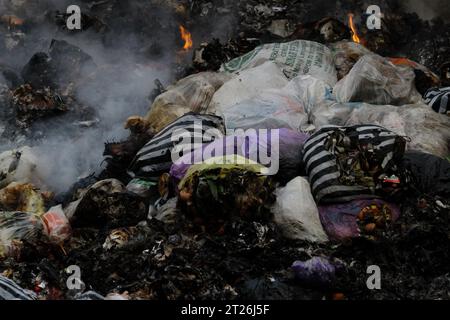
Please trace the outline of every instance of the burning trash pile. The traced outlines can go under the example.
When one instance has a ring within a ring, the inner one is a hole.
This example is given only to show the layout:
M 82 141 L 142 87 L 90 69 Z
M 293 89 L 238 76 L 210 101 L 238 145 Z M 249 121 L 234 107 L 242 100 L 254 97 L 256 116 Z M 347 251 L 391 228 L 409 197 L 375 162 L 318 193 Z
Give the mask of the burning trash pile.
M 1 152 L 0 161 L 0 299 L 158 300 L 191 299 L 446 299 L 450 298 L 449 249 L 450 177 L 450 25 L 438 17 L 429 22 L 397 5 L 382 1 L 379 28 L 368 28 L 374 17 L 366 12 L 366 1 L 342 1 L 328 6 L 316 1 L 156 1 L 123 3 L 117 0 L 87 1 L 82 7 L 82 30 L 72 32 L 65 27 L 67 16 L 44 1 L 1 1 L 0 50 L 6 58 L 0 58 Z M 370 288 L 368 269 L 375 266 L 381 270 L 381 287 Z M 130 40 L 125 47 L 118 46 L 115 37 Z M 60 182 L 71 178 L 70 186 Z

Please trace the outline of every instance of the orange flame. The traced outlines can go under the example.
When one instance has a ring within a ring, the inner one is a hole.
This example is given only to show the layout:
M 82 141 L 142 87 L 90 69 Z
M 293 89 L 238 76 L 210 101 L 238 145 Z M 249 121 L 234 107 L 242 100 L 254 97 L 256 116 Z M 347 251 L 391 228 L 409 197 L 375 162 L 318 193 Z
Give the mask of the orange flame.
M 356 28 L 354 24 L 353 19 L 354 15 L 351 13 L 348 14 L 349 20 L 349 24 L 352 31 L 352 40 L 357 43 L 361 43 L 361 41 L 357 34 Z
M 181 37 L 185 43 L 183 47 L 183 50 L 187 51 L 193 47 L 193 43 L 191 33 L 181 25 L 179 26 Z

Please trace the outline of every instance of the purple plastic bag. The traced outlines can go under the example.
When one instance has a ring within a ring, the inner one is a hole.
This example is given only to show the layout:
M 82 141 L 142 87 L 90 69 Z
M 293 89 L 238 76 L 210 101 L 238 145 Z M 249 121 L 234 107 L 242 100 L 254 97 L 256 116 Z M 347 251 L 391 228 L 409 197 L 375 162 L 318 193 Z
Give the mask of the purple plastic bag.
M 288 181 L 297 176 L 302 163 L 301 150 L 302 146 L 309 137 L 307 134 L 288 129 L 270 129 L 265 133 L 255 130 L 253 134 L 247 134 L 244 136 L 236 135 L 226 136 L 211 143 L 203 146 L 182 157 L 171 166 L 170 174 L 175 181 L 180 181 L 184 176 L 192 164 L 202 162 L 217 155 L 212 151 L 217 150 L 222 150 L 220 155 L 231 155 L 235 154 L 243 156 L 262 164 L 266 165 L 258 155 L 267 155 L 271 158 L 275 157 L 279 162 L 279 170 L 273 173 L 282 177 Z M 279 144 L 279 149 L 272 148 L 272 142 Z M 273 136 L 276 140 L 272 141 Z
M 335 278 L 336 268 L 328 259 L 321 257 L 314 257 L 306 262 L 300 261 L 295 261 L 292 266 L 296 279 L 305 284 L 312 285 L 321 285 L 319 286 L 329 285 L 333 282 Z
M 350 238 L 354 238 L 360 236 L 360 233 L 358 225 L 358 220 L 357 216 L 362 209 L 370 205 L 374 204 L 381 206 L 385 204 L 391 209 L 392 215 L 392 222 L 398 219 L 400 215 L 400 210 L 398 206 L 380 199 L 372 199 L 370 200 L 357 200 L 341 204 L 325 205 L 318 206 L 321 222 L 326 232 L 330 239 L 339 241 Z

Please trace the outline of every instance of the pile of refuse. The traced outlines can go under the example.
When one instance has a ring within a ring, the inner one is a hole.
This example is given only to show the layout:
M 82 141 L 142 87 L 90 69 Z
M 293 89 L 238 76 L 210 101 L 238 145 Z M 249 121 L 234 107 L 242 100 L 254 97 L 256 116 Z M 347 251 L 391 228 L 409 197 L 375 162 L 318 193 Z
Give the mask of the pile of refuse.
M 104 153 L 105 170 L 77 181 L 68 191 L 58 194 L 46 189 L 35 164 L 39 161 L 29 146 L 0 153 L 0 299 L 316 299 L 446 299 L 450 298 L 449 249 L 450 177 L 450 117 L 448 80 L 432 68 L 403 57 L 385 55 L 376 47 L 354 42 L 350 28 L 335 18 L 328 18 L 312 24 L 302 24 L 289 32 L 288 20 L 274 19 L 287 10 L 284 6 L 246 6 L 258 12 L 258 19 L 249 21 L 248 14 L 240 26 L 262 30 L 255 22 L 272 17 L 268 31 L 277 33 L 278 41 L 257 44 L 241 37 L 222 45 L 218 40 L 202 44 L 195 52 L 189 75 L 158 91 L 147 113 L 123 119 L 130 134 L 124 141 L 106 143 Z M 10 108 L 6 115 L 16 121 L 2 133 L 7 136 L 17 131 L 34 133 L 32 123 L 69 111 L 78 122 L 95 121 L 96 111 L 83 105 L 73 96 L 73 83 L 95 64 L 90 56 L 71 43 L 54 40 L 48 54 L 36 53 L 22 71 L 23 83 L 12 85 L 0 96 Z M 370 265 L 381 269 L 381 290 L 371 290 L 367 285 Z M 193 14 L 208 15 L 209 5 L 192 5 Z M 66 71 L 58 61 L 69 56 L 73 66 Z

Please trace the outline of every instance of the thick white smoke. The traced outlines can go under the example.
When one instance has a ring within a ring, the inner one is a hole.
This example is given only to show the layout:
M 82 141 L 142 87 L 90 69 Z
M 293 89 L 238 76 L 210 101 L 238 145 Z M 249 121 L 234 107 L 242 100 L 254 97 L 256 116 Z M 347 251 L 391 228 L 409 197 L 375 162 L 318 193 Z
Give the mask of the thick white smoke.
M 142 115 L 146 113 L 150 103 L 148 97 L 154 86 L 154 80 L 158 78 L 164 83 L 170 82 L 170 63 L 175 48 L 168 37 L 167 43 L 157 43 L 167 51 L 157 58 L 147 59 L 135 53 L 132 48 L 149 46 L 133 34 L 119 35 L 107 46 L 103 45 L 102 36 L 94 31 L 79 32 L 71 34 L 45 22 L 44 15 L 57 10 L 64 12 L 68 4 L 77 4 L 72 1 L 48 1 L 0 0 L 0 15 L 13 14 L 25 19 L 42 20 L 42 24 L 26 33 L 26 37 L 35 41 L 27 41 L 27 47 L 22 50 L 20 55 L 12 55 L 7 52 L 1 52 L 3 62 L 20 70 L 37 51 L 47 52 L 52 39 L 64 40 L 77 46 L 92 57 L 97 67 L 92 70 L 93 75 L 87 84 L 82 83 L 76 97 L 78 101 L 95 109 L 99 122 L 92 128 L 77 127 L 75 123 L 69 122 L 55 130 L 55 118 L 45 119 L 44 134 L 45 138 L 32 148 L 38 159 L 37 173 L 49 189 L 57 192 L 65 190 L 78 179 L 95 171 L 99 173 L 105 141 L 124 139 L 128 134 L 123 127 L 125 120 L 132 115 Z M 32 142 L 21 141 L 7 147 L 8 149 L 28 145 Z M 165 17 L 169 22 L 172 17 Z M 130 5 L 130 12 L 134 9 Z

